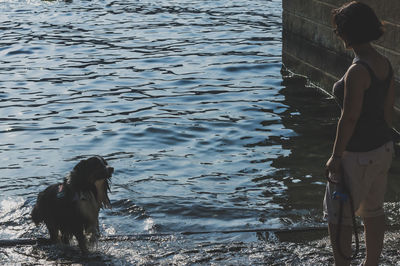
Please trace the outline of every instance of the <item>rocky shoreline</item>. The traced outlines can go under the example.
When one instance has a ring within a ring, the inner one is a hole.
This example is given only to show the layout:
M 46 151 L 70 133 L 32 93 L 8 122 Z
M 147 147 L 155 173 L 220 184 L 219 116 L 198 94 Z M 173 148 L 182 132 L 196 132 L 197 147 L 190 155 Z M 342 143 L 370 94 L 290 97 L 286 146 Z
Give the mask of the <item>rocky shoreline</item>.
M 72 247 L 48 245 L 18 246 L 0 249 L 0 260 L 3 265 L 26 264 L 42 264 L 105 265 L 233 265 L 333 265 L 333 258 L 327 232 L 319 230 L 314 232 L 290 233 L 279 234 L 257 233 L 257 241 L 208 241 L 184 237 L 178 238 L 171 236 L 164 236 L 156 238 L 143 239 L 136 241 L 100 242 L 96 248 L 87 256 L 82 256 L 77 248 Z M 400 230 L 389 230 L 385 236 L 385 244 L 380 265 L 400 265 L 400 252 L 398 248 L 400 243 Z M 360 233 L 360 249 L 357 259 L 353 260 L 352 265 L 359 265 L 362 261 L 365 254 L 364 239 Z

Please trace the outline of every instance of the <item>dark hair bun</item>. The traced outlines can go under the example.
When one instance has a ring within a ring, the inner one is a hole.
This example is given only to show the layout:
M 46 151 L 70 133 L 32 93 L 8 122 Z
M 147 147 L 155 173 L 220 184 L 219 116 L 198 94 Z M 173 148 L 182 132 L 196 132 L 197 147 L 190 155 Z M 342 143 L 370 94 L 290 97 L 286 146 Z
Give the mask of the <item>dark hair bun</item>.
M 349 45 L 365 43 L 379 39 L 383 34 L 383 25 L 376 15 L 374 11 L 367 5 L 363 3 L 355 1 L 353 1 L 344 5 L 339 8 L 332 11 L 332 23 L 335 28 L 335 32 L 340 36 L 345 38 Z

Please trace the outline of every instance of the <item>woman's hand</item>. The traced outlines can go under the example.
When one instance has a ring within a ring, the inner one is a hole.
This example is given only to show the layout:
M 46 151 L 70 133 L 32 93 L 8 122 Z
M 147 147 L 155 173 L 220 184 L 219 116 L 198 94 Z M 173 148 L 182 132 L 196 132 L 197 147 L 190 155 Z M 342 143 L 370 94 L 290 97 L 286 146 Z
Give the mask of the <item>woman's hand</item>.
M 336 183 L 340 183 L 340 179 L 339 179 L 342 174 L 342 165 L 341 158 L 337 156 L 333 155 L 329 158 L 329 159 L 326 164 L 326 168 L 325 173 L 327 179 L 332 181 Z

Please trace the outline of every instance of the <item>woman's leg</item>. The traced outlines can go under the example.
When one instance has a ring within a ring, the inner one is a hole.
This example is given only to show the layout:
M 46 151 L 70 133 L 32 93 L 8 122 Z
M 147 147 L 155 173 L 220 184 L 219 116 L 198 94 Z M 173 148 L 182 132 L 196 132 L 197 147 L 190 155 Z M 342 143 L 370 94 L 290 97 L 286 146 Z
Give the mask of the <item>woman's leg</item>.
M 377 266 L 382 251 L 383 245 L 385 226 L 385 215 L 380 215 L 382 216 L 366 218 L 363 219 L 364 223 L 365 236 L 366 246 L 366 255 L 365 266 Z
M 335 263 L 335 265 L 339 266 L 343 266 L 350 265 L 351 260 L 348 260 L 341 255 L 342 254 L 349 258 L 352 254 L 351 246 L 352 236 L 352 227 L 347 225 L 341 225 L 340 231 L 339 244 L 339 246 L 336 242 L 337 239 L 338 225 L 329 223 L 329 227 L 328 225 L 330 237 Z M 337 249 L 340 248 L 340 251 Z

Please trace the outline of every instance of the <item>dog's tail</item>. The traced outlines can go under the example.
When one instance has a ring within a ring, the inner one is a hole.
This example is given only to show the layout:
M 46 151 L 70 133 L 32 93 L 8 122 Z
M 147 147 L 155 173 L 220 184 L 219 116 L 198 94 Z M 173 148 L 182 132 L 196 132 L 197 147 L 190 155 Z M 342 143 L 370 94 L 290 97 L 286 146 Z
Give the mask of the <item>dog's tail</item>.
M 33 209 L 31 213 L 31 217 L 33 221 L 36 225 L 40 224 L 43 220 L 44 222 L 43 216 L 38 205 L 39 204 L 36 204 Z

